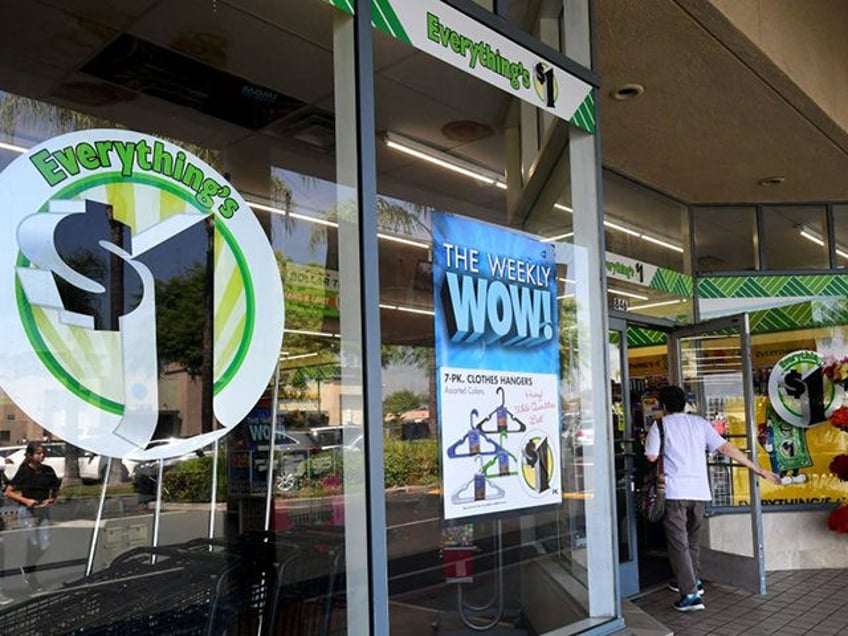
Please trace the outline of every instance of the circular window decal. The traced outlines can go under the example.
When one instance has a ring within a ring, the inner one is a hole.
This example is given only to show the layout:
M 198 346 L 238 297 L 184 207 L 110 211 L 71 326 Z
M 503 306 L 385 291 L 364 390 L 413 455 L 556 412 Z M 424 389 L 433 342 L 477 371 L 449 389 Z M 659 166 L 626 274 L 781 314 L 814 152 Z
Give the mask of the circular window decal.
M 546 434 L 538 429 L 527 433 L 523 438 L 521 444 L 521 450 L 520 471 L 522 484 L 527 491 L 533 495 L 540 496 L 549 494 L 552 487 L 552 483 L 556 478 L 556 470 L 554 454 Z
M 787 355 L 780 359 L 770 373 L 768 386 L 769 400 L 773 408 L 783 421 L 795 426 L 807 428 L 826 422 L 835 408 L 841 405 L 844 389 L 838 384 L 831 381 L 823 372 L 824 363 L 820 355 L 814 351 L 802 350 Z
M 84 449 L 107 456 L 146 459 L 175 456 L 206 446 L 241 421 L 263 392 L 277 362 L 282 338 L 284 313 L 282 287 L 275 256 L 253 211 L 222 175 L 194 154 L 165 140 L 129 131 L 102 129 L 67 134 L 50 139 L 13 161 L 0 175 L 0 201 L 5 211 L 0 239 L 0 297 L 6 310 L 0 320 L 8 345 L 0 354 L 0 386 L 27 415 L 49 432 Z M 212 403 L 220 429 L 148 448 L 165 404 L 158 382 L 165 365 L 177 362 L 194 378 L 202 355 L 212 368 Z M 211 360 L 184 343 L 201 332 L 212 344 Z M 179 299 L 200 299 L 193 307 L 179 306 Z

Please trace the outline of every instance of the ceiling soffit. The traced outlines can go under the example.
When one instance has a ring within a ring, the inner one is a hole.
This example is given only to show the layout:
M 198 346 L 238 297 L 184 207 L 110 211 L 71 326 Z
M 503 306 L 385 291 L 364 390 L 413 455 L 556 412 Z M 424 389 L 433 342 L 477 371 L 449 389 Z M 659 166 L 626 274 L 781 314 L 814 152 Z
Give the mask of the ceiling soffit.
M 848 156 L 843 131 L 820 110 L 711 4 L 692 0 L 599 0 L 597 4 L 597 47 L 601 84 L 600 96 L 602 157 L 605 165 L 685 202 L 695 203 L 848 200 Z M 644 94 L 633 100 L 617 101 L 609 95 L 616 87 L 634 82 L 645 86 Z M 766 189 L 758 184 L 761 179 L 777 175 L 786 176 L 783 185 Z

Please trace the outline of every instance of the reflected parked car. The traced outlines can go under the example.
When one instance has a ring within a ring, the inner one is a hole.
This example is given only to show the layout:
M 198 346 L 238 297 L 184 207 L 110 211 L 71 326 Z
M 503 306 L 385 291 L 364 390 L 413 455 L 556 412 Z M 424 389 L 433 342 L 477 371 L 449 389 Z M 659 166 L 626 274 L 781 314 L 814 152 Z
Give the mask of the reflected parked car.
M 275 485 L 277 490 L 283 492 L 295 489 L 298 485 L 300 472 L 299 467 L 304 461 L 308 461 L 318 453 L 340 449 L 347 451 L 361 452 L 364 441 L 362 427 L 354 426 L 324 426 L 322 427 L 313 427 L 307 430 L 287 430 L 285 434 L 286 441 L 282 444 L 278 443 L 277 449 L 280 454 L 276 470 Z M 345 434 L 350 441 L 344 444 Z M 310 472 L 307 466 L 306 473 Z
M 81 479 L 85 482 L 96 482 L 101 481 L 105 475 L 106 461 L 100 456 L 80 449 L 78 462 Z M 52 468 L 59 479 L 64 479 L 65 473 L 65 462 L 67 450 L 66 442 L 41 442 L 45 452 L 44 463 Z M 6 447 L 2 450 L 12 449 L 3 453 L 3 469 L 6 479 L 12 479 L 19 468 L 26 460 L 26 445 Z M 124 470 L 124 480 L 127 474 Z

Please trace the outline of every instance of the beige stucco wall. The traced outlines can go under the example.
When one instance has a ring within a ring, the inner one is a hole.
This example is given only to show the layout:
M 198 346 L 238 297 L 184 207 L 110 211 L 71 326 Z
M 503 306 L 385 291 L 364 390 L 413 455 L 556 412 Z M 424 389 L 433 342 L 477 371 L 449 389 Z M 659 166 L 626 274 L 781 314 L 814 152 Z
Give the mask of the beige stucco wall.
M 842 129 L 848 131 L 848 49 L 843 41 L 848 30 L 848 3 L 843 0 L 709 0 L 713 5 L 768 57 Z
M 763 518 L 763 528 L 766 571 L 825 568 L 848 568 L 848 535 L 836 533 L 827 529 L 828 510 L 799 512 L 764 513 Z M 750 516 L 744 514 L 715 516 L 705 521 L 707 528 L 702 534 L 703 544 L 713 549 L 752 557 Z

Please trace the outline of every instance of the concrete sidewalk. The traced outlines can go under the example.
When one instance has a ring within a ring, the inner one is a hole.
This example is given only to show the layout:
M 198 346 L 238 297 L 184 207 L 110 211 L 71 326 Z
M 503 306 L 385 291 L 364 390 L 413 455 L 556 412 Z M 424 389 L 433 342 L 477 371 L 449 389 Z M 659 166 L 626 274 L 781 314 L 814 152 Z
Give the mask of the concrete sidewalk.
M 731 587 L 705 582 L 706 590 L 704 598 L 705 610 L 696 612 L 684 613 L 674 610 L 671 603 L 677 599 L 677 595 L 664 587 L 656 588 L 624 602 L 633 605 L 625 612 L 626 628 L 617 632 L 622 636 L 666 636 L 671 633 L 681 636 L 704 636 L 709 635 L 798 636 L 806 634 L 816 636 L 848 634 L 848 593 L 844 590 L 848 579 L 848 569 L 824 569 L 769 572 L 766 578 L 767 595 L 763 596 Z M 648 616 L 638 617 L 639 609 Z

